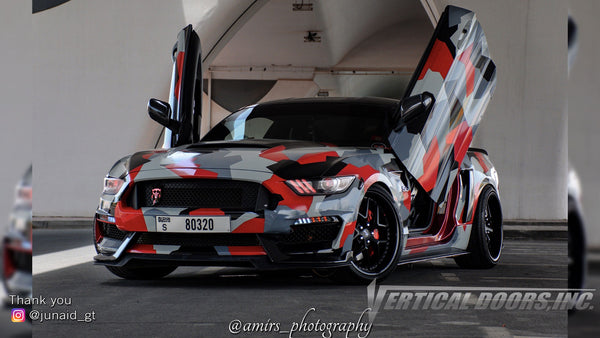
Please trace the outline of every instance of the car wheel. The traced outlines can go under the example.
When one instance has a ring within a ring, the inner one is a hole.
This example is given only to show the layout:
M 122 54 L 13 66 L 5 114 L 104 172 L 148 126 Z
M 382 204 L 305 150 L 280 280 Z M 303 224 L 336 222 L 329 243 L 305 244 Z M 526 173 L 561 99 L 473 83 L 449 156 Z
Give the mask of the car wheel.
M 569 200 L 568 227 L 568 285 L 570 289 L 578 289 L 583 288 L 585 279 L 587 261 L 586 263 L 585 250 L 586 246 L 585 241 L 585 237 L 582 217 L 576 208 L 572 208 L 571 205 L 575 203 L 570 197 Z
M 127 279 L 134 279 L 138 280 L 142 279 L 158 279 L 163 277 L 169 274 L 174 271 L 178 267 L 174 266 L 150 267 L 141 267 L 131 263 L 129 263 L 121 267 L 109 266 L 105 266 L 108 270 L 117 276 Z
M 397 266 L 400 253 L 400 239 L 401 233 L 398 218 L 392 197 L 388 191 L 377 185 L 369 189 L 366 193 L 359 208 L 352 246 L 353 254 L 353 259 L 348 267 L 337 269 L 331 278 L 337 281 L 350 282 L 368 283 L 375 279 L 382 280 L 391 274 Z
M 478 201 L 468 246 L 469 254 L 461 256 L 455 257 L 455 261 L 460 267 L 484 269 L 494 267 L 499 261 L 503 245 L 503 233 L 501 209 L 498 196 L 494 188 L 490 186 L 486 186 L 481 193 Z

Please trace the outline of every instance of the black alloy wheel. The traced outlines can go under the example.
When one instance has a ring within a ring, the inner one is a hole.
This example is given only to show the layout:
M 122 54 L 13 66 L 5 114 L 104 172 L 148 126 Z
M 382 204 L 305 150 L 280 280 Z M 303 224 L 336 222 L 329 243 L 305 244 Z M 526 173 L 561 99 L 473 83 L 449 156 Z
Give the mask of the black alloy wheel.
M 503 246 L 503 235 L 502 216 L 500 204 L 498 196 L 494 188 L 488 185 L 484 188 L 479 197 L 471 231 L 468 247 L 469 254 L 455 257 L 455 261 L 460 267 L 467 268 L 475 268 L 484 269 L 494 267 L 499 262 Z
M 379 185 L 375 185 L 367 191 L 360 205 L 354 233 L 352 246 L 353 258 L 349 267 L 337 270 L 333 278 L 337 280 L 343 280 L 347 282 L 355 282 L 368 283 L 374 279 L 382 280 L 391 274 L 397 265 L 400 254 L 401 233 L 397 213 L 393 205 L 393 199 L 389 192 Z

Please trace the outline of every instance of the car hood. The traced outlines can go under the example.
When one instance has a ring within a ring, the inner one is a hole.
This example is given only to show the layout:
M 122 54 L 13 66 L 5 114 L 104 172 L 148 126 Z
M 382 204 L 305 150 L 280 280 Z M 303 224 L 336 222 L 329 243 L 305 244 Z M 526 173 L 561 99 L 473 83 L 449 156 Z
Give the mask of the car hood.
M 171 149 L 163 149 L 138 152 L 117 162 L 108 175 L 116 177 L 123 177 L 127 175 L 138 176 L 136 180 L 145 179 L 166 178 L 174 175 L 182 177 L 236 177 L 233 171 L 255 172 L 258 176 L 269 175 L 276 175 L 284 179 L 318 177 L 335 175 L 346 166 L 345 160 L 351 157 L 366 155 L 381 154 L 383 150 L 375 150 L 363 148 L 339 147 L 304 141 L 260 140 L 202 142 Z

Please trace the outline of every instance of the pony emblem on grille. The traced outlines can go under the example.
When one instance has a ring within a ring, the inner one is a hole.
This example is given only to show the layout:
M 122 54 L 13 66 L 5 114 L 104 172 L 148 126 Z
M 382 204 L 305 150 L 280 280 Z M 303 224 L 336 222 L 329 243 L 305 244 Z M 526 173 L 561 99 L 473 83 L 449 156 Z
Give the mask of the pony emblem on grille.
M 157 204 L 159 201 L 161 197 L 161 188 L 153 188 L 152 191 L 151 197 L 153 206 Z

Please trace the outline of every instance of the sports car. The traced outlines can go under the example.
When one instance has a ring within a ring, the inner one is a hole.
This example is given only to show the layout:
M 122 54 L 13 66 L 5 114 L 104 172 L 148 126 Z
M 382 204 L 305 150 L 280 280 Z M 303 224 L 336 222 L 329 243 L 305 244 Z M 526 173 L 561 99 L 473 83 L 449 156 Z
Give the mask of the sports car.
M 366 282 L 387 277 L 398 264 L 452 256 L 463 267 L 488 268 L 498 264 L 502 248 L 502 218 L 497 173 L 485 150 L 468 148 L 495 87 L 496 68 L 489 56 L 485 35 L 473 12 L 449 5 L 445 10 L 401 100 L 378 98 L 321 98 L 287 99 L 244 107 L 227 117 L 200 139 L 200 126 L 202 81 L 199 38 L 190 25 L 180 32 L 173 51 L 173 73 L 169 103 L 152 98 L 147 105 L 150 117 L 165 127 L 163 148 L 135 153 L 116 162 L 104 180 L 104 188 L 94 221 L 95 262 L 106 267 L 117 276 L 134 279 L 163 277 L 182 265 L 244 266 L 260 269 L 312 268 L 338 279 Z

